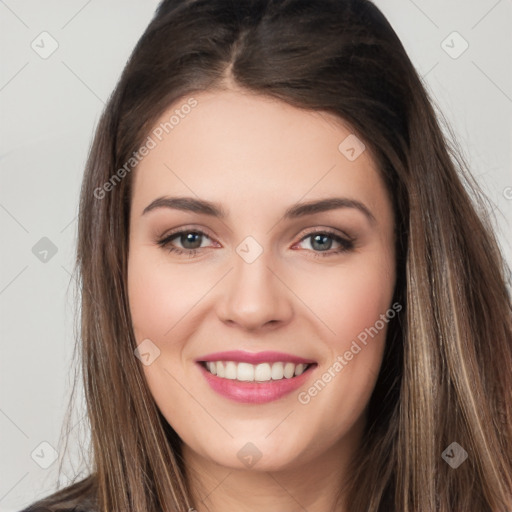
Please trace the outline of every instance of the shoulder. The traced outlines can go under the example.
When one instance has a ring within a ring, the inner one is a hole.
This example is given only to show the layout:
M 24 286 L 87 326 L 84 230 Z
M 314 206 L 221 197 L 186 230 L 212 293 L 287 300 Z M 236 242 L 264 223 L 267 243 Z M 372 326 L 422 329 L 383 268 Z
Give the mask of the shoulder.
M 95 479 L 92 475 L 81 481 L 73 484 L 47 497 L 32 504 L 19 512 L 98 512 L 95 489 Z

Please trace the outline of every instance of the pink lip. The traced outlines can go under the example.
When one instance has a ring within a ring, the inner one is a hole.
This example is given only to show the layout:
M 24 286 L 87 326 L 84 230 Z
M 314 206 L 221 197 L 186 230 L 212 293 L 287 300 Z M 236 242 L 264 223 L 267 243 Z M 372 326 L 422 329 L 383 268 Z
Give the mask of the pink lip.
M 211 388 L 219 394 L 236 402 L 245 403 L 261 404 L 277 400 L 303 386 L 306 381 L 310 376 L 316 365 L 309 368 L 299 376 L 272 381 L 262 382 L 243 382 L 229 379 L 221 378 L 212 374 L 198 361 L 197 365 Z
M 213 353 L 197 358 L 195 362 L 220 361 L 244 362 L 252 364 L 257 364 L 267 362 L 291 362 L 295 364 L 310 364 L 315 363 L 315 361 L 280 352 L 270 351 L 266 351 L 255 353 L 237 350 L 232 351 L 226 351 Z

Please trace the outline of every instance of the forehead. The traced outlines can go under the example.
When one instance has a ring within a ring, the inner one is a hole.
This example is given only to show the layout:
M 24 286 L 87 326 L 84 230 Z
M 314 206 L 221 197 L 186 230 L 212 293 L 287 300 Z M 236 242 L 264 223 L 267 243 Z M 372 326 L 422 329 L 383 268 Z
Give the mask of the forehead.
M 368 150 L 347 123 L 330 113 L 300 109 L 275 99 L 239 90 L 194 93 L 177 101 L 161 115 L 149 133 L 153 147 L 139 164 L 135 173 L 134 207 L 143 210 L 145 202 L 165 193 L 195 195 L 217 201 L 237 201 L 249 208 L 251 198 L 262 201 L 294 203 L 304 196 L 310 199 L 339 192 L 349 196 L 354 194 L 374 205 L 385 194 L 376 164 Z

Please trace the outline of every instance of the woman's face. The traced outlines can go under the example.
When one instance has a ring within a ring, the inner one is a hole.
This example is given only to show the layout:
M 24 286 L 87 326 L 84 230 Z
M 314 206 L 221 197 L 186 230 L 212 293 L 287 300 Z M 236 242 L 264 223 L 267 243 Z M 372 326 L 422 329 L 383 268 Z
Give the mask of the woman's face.
M 128 276 L 129 300 L 138 350 L 149 388 L 161 412 L 196 458 L 231 468 L 281 469 L 329 454 L 346 453 L 356 447 L 364 425 L 365 411 L 381 365 L 388 321 L 397 313 L 391 304 L 395 281 L 394 229 L 391 202 L 371 156 L 346 126 L 330 114 L 300 110 L 284 103 L 240 91 L 199 93 L 174 104 L 153 127 L 134 178 L 131 213 Z

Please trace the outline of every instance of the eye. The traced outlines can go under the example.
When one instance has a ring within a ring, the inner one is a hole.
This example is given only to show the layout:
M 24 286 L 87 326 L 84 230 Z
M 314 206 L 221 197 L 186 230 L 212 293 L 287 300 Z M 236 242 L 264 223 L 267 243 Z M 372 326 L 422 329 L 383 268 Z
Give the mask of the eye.
M 347 237 L 343 237 L 332 231 L 325 229 L 311 232 L 302 238 L 300 244 L 306 240 L 310 240 L 310 246 L 314 257 L 325 257 L 332 256 L 350 251 L 354 248 L 354 239 Z M 332 249 L 333 241 L 340 246 L 336 249 Z
M 348 237 L 343 237 L 336 233 L 327 229 L 323 229 L 309 233 L 301 239 L 300 244 L 307 240 L 310 240 L 310 250 L 314 257 L 323 257 L 332 256 L 350 251 L 354 248 L 354 240 Z M 212 240 L 204 231 L 197 229 L 183 229 L 169 234 L 162 239 L 157 241 L 158 246 L 165 248 L 168 252 L 191 257 L 196 256 L 200 251 L 198 250 L 206 248 L 201 243 L 206 239 Z M 333 241 L 340 246 L 332 250 Z M 182 247 L 174 245 L 177 241 Z
M 200 248 L 202 248 L 202 242 L 204 238 L 210 239 L 207 234 L 200 230 L 187 229 L 171 233 L 157 242 L 159 246 L 166 248 L 170 252 L 181 255 L 182 254 L 186 254 L 192 257 L 198 253 Z M 183 247 L 176 247 L 172 242 L 176 239 Z

